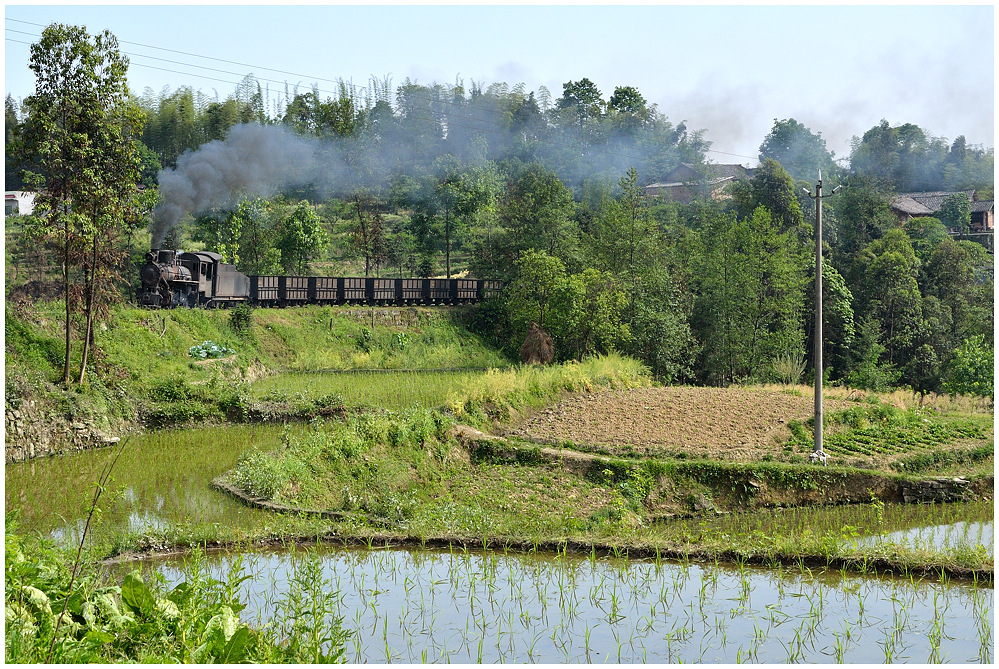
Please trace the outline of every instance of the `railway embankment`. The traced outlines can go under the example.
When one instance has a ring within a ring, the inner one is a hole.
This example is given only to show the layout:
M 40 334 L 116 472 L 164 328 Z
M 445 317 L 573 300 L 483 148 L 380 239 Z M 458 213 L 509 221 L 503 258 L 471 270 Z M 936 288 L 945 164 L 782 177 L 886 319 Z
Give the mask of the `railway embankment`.
M 467 308 L 428 308 L 300 307 L 283 309 L 227 310 L 151 310 L 117 306 L 96 330 L 91 362 L 82 383 L 76 383 L 80 365 L 74 351 L 69 388 L 63 385 L 64 332 L 60 302 L 43 300 L 28 304 L 16 301 L 7 303 L 5 326 L 5 462 L 106 446 L 136 430 L 196 424 L 300 419 L 348 409 L 334 395 L 319 399 L 318 404 L 293 391 L 282 397 L 258 397 L 252 391 L 259 380 L 276 375 L 331 371 L 444 368 L 501 367 L 511 364 L 466 327 Z

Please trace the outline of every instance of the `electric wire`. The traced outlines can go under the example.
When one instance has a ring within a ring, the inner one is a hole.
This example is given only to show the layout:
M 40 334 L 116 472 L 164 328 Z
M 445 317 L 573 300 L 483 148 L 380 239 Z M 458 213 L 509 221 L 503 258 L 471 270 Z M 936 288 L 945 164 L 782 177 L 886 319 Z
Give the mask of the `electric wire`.
M 297 73 L 269 68 L 208 56 L 140 43 L 118 39 L 120 43 L 185 55 L 198 58 L 243 66 L 256 70 L 276 72 L 315 81 L 324 81 L 343 86 L 343 80 L 334 80 L 308 76 Z M 487 133 L 506 137 L 509 133 L 479 126 L 463 124 L 459 121 L 480 122 L 482 121 L 464 114 L 446 114 L 446 127 L 459 128 L 481 133 Z M 250 76 L 256 81 L 287 86 L 287 81 L 283 81 L 259 77 L 251 73 L 243 76 L 241 81 L 237 82 L 197 73 L 179 72 L 184 75 L 238 86 Z M 235 76 L 242 76 L 238 73 L 149 55 L 124 52 L 130 57 L 150 59 Z M 642 160 L 644 156 L 617 151 L 609 151 L 592 145 L 585 148 L 587 152 L 634 160 Z M 757 160 L 757 156 L 748 156 L 704 147 L 703 152 Z M 410 93 L 410 97 L 432 104 L 446 102 L 443 98 Z M 477 110 L 487 114 L 494 114 L 496 110 L 475 105 L 471 102 L 465 102 L 463 106 L 473 111 Z M 439 123 L 439 118 L 418 113 L 408 115 L 415 120 Z M 136 62 L 136 66 L 159 71 L 178 73 L 177 69 L 172 69 Z M 339 95 L 341 91 L 330 91 L 313 85 L 311 91 L 333 95 Z M 4 31 L 36 37 L 41 37 L 31 33 L 6 27 Z M 46 27 L 42 24 L 4 17 L 6 20 L 41 27 Z M 23 44 L 31 44 L 5 36 L 5 41 Z M 371 98 L 370 94 L 365 97 L 369 103 Z M 549 137 L 546 142 L 553 143 Z M 296 94 L 299 86 L 294 87 Z M 559 142 L 565 147 L 567 143 Z M 367 90 L 362 86 L 361 91 Z

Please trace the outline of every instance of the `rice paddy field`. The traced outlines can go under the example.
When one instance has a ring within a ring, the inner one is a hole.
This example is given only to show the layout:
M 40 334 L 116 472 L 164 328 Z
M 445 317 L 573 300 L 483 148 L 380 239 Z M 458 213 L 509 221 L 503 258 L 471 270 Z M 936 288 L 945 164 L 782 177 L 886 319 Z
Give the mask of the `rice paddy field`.
M 994 662 L 994 509 L 991 499 L 949 504 L 891 505 L 874 498 L 843 506 L 760 509 L 726 514 L 708 504 L 699 513 L 652 517 L 641 503 L 651 481 L 607 469 L 592 476 L 537 458 L 538 446 L 521 440 L 517 457 L 476 459 L 447 436 L 448 423 L 433 408 L 445 407 L 451 420 L 483 424 L 487 404 L 494 411 L 519 411 L 543 421 L 551 398 L 567 391 L 605 401 L 639 386 L 645 408 L 652 391 L 638 369 L 622 370 L 618 360 L 560 368 L 359 373 L 287 372 L 256 380 L 251 387 L 254 401 L 356 409 L 344 421 L 274 422 L 152 431 L 132 436 L 120 450 L 103 449 L 6 465 L 4 507 L 19 529 L 68 545 L 78 542 L 86 524 L 94 483 L 113 461 L 113 474 L 88 535 L 90 556 L 117 556 L 123 570 L 136 566 L 129 555 L 144 554 L 140 566 L 172 586 L 194 567 L 242 588 L 242 620 L 256 626 L 294 621 L 283 602 L 342 623 L 350 632 L 344 659 L 356 663 L 542 662 L 867 663 Z M 212 479 L 247 469 L 246 480 L 272 475 L 274 499 L 288 503 L 301 499 L 354 514 L 341 520 L 253 509 L 211 488 Z M 991 459 L 970 459 L 992 436 L 982 427 L 946 467 L 985 466 Z M 936 441 L 904 468 L 927 472 L 945 452 Z M 178 546 L 194 553 L 171 558 Z M 198 546 L 224 546 L 205 555 Z
M 315 598 L 313 608 L 341 618 L 352 633 L 346 644 L 345 660 L 355 663 L 693 663 L 896 663 L 992 663 L 994 656 L 994 591 L 972 584 L 861 576 L 806 569 L 755 569 L 746 566 L 653 560 L 632 561 L 603 555 L 523 554 L 453 549 L 445 551 L 407 551 L 378 546 L 357 550 L 322 546 L 310 550 L 211 556 L 205 565 L 216 579 L 245 576 L 247 608 L 240 615 L 250 624 L 266 624 L 277 612 L 273 603 L 290 590 Z M 158 570 L 170 584 L 179 581 L 183 572 L 176 561 L 162 561 L 144 568 Z

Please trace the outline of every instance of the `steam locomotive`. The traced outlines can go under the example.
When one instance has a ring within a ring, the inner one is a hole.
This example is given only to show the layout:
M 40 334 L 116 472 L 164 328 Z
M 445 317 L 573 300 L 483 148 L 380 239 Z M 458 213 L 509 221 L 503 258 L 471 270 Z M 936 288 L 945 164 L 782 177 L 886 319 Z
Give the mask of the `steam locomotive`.
M 179 250 L 155 249 L 146 254 L 146 261 L 140 270 L 141 285 L 136 299 L 140 305 L 153 308 L 198 307 L 210 308 L 234 306 L 245 303 L 257 306 L 288 306 L 310 304 L 429 305 L 446 305 L 478 302 L 498 294 L 503 286 L 499 281 L 468 278 L 457 279 L 346 277 L 247 275 L 236 270 L 234 266 L 223 262 L 219 254 L 205 251 L 185 252 Z

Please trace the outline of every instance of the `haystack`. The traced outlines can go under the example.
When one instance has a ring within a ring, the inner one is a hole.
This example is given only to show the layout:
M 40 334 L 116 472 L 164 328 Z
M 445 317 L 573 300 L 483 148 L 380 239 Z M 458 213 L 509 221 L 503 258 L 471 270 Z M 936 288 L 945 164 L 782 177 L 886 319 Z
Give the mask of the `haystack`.
M 520 350 L 522 361 L 526 364 L 550 364 L 554 358 L 554 347 L 552 338 L 542 329 L 536 323 L 532 323 L 525 340 Z

